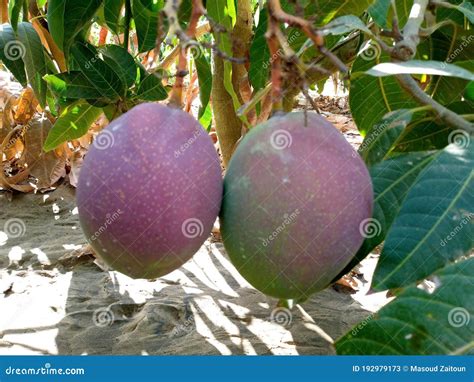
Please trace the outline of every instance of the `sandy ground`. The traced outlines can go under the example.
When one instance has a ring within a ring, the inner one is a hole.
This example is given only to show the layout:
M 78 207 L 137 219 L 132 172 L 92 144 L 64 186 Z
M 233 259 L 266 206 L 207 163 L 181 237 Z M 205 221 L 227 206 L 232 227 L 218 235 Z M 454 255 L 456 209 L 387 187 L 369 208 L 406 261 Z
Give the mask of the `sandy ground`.
M 9 202 L 6 193 L 0 193 L 0 236 L 0 354 L 333 354 L 331 339 L 335 339 L 376 310 L 386 301 L 382 294 L 366 296 L 368 284 L 361 284 L 359 292 L 354 295 L 338 292 L 331 288 L 315 295 L 302 305 L 303 312 L 296 306 L 290 317 L 284 310 L 274 310 L 276 301 L 266 297 L 245 282 L 230 263 L 221 243 L 206 242 L 192 260 L 175 272 L 154 281 L 134 280 L 116 272 L 104 270 L 95 263 L 95 259 L 84 251 L 87 245 L 79 226 L 73 187 L 64 184 L 52 193 L 17 195 Z M 362 269 L 369 278 L 375 264 L 374 258 L 368 258 Z M 19 229 L 13 232 L 14 222 Z

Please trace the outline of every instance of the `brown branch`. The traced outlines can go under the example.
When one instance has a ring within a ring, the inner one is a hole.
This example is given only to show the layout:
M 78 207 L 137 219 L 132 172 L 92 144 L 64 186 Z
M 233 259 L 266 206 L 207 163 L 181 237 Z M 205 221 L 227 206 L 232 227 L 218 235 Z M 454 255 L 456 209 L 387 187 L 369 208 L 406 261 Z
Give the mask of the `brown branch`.
M 401 86 L 422 105 L 431 106 L 438 118 L 453 127 L 461 129 L 473 134 L 474 132 L 474 124 L 467 121 L 462 117 L 454 112 L 446 108 L 434 100 L 421 89 L 411 75 L 407 74 L 401 74 L 396 76 L 397 79 Z
M 181 107 L 182 105 L 182 97 L 184 82 L 184 77 L 187 73 L 187 49 L 191 43 L 195 35 L 198 22 L 200 17 L 206 12 L 201 0 L 192 0 L 192 12 L 186 32 L 181 29 L 177 15 L 181 4 L 181 0 L 168 0 L 163 10 L 167 17 L 170 25 L 170 34 L 176 34 L 180 40 L 180 47 L 178 59 L 177 71 L 175 83 L 169 97 L 169 103 Z
M 344 63 L 328 49 L 325 46 L 323 35 L 313 27 L 310 21 L 300 17 L 289 14 L 283 11 L 280 0 L 268 0 L 269 19 L 273 18 L 275 20 L 301 29 L 313 43 L 320 53 L 327 57 L 339 70 L 345 74 L 348 73 L 348 69 Z
M 278 20 L 274 16 L 270 10 L 270 1 L 268 2 L 269 8 L 268 28 L 265 36 L 267 40 L 267 44 L 269 48 L 271 64 L 271 84 L 273 112 L 277 112 L 282 110 L 282 78 L 281 55 L 279 51 L 280 44 L 278 39 L 279 25 Z

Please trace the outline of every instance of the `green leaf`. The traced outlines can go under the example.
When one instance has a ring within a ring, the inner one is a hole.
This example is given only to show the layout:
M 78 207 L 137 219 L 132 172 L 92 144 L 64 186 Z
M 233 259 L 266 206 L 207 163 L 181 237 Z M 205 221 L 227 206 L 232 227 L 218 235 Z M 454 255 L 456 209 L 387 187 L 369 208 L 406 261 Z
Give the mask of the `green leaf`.
M 268 80 L 271 63 L 270 62 L 270 54 L 265 35 L 267 28 L 267 9 L 262 9 L 259 14 L 259 23 L 255 31 L 254 37 L 250 47 L 250 65 L 248 74 L 250 82 L 253 87 L 255 92 L 264 87 Z
M 401 155 L 381 162 L 373 166 L 369 169 L 372 180 L 374 192 L 374 207 L 372 219 L 368 222 L 372 224 L 372 229 L 367 228 L 367 236 L 354 258 L 334 280 L 335 282 L 351 270 L 369 254 L 377 245 L 381 244 L 392 224 L 399 212 L 405 198 L 408 192 L 420 173 L 431 161 L 434 157 L 434 152 L 415 152 Z
M 82 101 L 78 101 L 65 109 L 55 123 L 49 133 L 43 147 L 46 152 L 52 150 L 62 143 L 71 140 L 79 138 L 85 134 L 86 134 L 91 125 L 99 116 L 103 111 Z
M 352 68 L 349 97 L 349 103 L 353 118 L 359 130 L 364 135 L 389 112 L 399 109 L 410 109 L 419 105 L 409 96 L 405 92 L 398 83 L 395 77 L 391 76 L 387 77 L 375 77 L 366 75 L 354 76 L 356 72 L 364 72 L 374 66 L 375 63 L 390 60 L 384 53 L 380 54 L 380 47 L 373 42 L 372 45 L 366 45 L 354 62 Z
M 326 25 L 322 31 L 325 36 L 330 34 L 337 35 L 345 34 L 351 32 L 355 30 L 359 30 L 371 35 L 372 33 L 368 28 L 357 16 L 351 15 L 347 15 L 336 18 Z
M 337 353 L 341 355 L 396 355 L 471 354 L 474 347 L 474 321 L 472 317 L 474 313 L 474 306 L 470 291 L 474 282 L 474 258 L 451 265 L 439 271 L 433 278 L 437 286 L 435 290 L 431 293 L 412 285 L 401 293 L 395 300 L 384 307 L 376 314 L 370 316 L 356 326 L 336 342 Z
M 206 3 L 207 10 L 208 14 L 214 22 L 223 26 L 227 30 L 231 30 L 236 17 L 235 12 L 234 0 L 215 0 Z M 232 79 L 232 63 L 225 59 L 224 64 L 224 87 L 231 97 L 232 97 L 234 109 L 238 110 L 241 105 L 233 86 Z M 218 43 L 218 48 L 229 56 L 232 56 L 232 42 L 229 33 L 224 33 L 216 32 L 215 36 Z
M 48 73 L 45 53 L 41 41 L 41 40 L 33 26 L 27 22 L 20 22 L 17 30 L 18 40 L 22 43 L 25 49 L 24 61 L 28 80 L 31 85 L 40 104 L 44 108 L 46 101 L 47 84 L 42 77 Z
M 125 92 L 126 87 L 119 76 L 111 66 L 99 58 L 98 53 L 93 46 L 79 42 L 75 42 L 71 48 L 71 54 L 77 67 L 88 80 L 98 91 L 103 97 L 113 100 L 122 96 Z
M 154 48 L 156 43 L 157 35 L 159 12 L 163 7 L 164 3 L 163 0 L 158 1 L 150 0 L 132 0 L 132 12 L 135 22 L 138 40 L 138 51 L 139 53 L 148 51 Z
M 373 0 L 360 0 L 356 1 L 346 0 L 318 0 L 316 10 L 318 14 L 322 16 L 321 24 L 324 25 L 331 21 L 334 17 L 349 14 L 361 15 L 371 4 Z
M 370 129 L 359 149 L 359 153 L 362 157 L 368 166 L 370 166 L 383 160 L 390 151 L 393 145 L 410 122 L 414 113 L 414 109 L 399 109 L 384 116 L 380 122 Z
M 474 24 L 474 5 L 466 0 L 464 0 L 456 9 L 464 14 L 464 15 L 469 21 L 469 22 Z
M 446 62 L 432 61 L 412 60 L 407 62 L 387 63 L 381 63 L 366 71 L 365 73 L 373 76 L 380 77 L 389 76 L 397 74 L 421 74 L 445 76 L 461 78 L 470 81 L 474 80 L 474 74 L 468 70 L 453 64 L 445 63 Z
M 464 97 L 469 100 L 474 102 L 474 81 L 471 81 L 467 86 L 465 90 Z
M 90 0 L 86 1 L 68 0 L 48 0 L 48 4 L 47 19 L 50 33 L 58 47 L 62 49 L 66 56 L 68 56 L 69 49 L 74 39 L 86 26 L 92 22 L 92 18 L 101 5 L 103 0 Z
M 0 59 L 7 68 L 13 75 L 18 82 L 25 88 L 27 85 L 27 78 L 23 58 L 25 55 L 25 46 L 17 39 L 12 27 L 8 24 L 2 24 L 0 27 Z
M 402 287 L 413 282 L 421 280 L 442 267 L 470 251 L 474 244 L 474 210 L 473 176 L 474 172 L 474 150 L 469 146 L 470 138 L 468 134 L 461 131 L 455 131 L 455 135 L 450 137 L 454 143 L 448 146 L 426 167 L 410 190 L 402 207 L 389 232 L 374 275 L 373 288 L 380 290 Z
M 135 82 L 137 78 L 138 72 L 138 68 L 137 64 L 135 60 L 127 51 L 127 50 L 120 46 L 111 44 L 99 48 L 100 53 L 101 53 L 106 64 L 115 69 L 116 73 L 118 74 L 122 81 L 127 87 L 131 87 Z
M 388 15 L 391 5 L 391 0 L 375 0 L 373 4 L 367 9 L 369 14 L 375 22 L 375 23 L 384 28 L 388 28 L 387 19 Z
M 53 93 L 60 97 L 71 99 L 77 99 L 100 98 L 101 94 L 87 79 L 81 72 L 72 72 L 68 73 L 62 73 L 54 75 L 46 75 L 44 78 L 48 84 Z
M 156 75 L 152 74 L 148 74 L 139 84 L 138 90 L 136 95 L 138 99 L 149 101 L 153 101 L 162 100 L 167 98 L 167 93 L 165 89 L 162 84 L 161 80 Z
M 123 27 L 123 23 L 121 23 L 122 15 L 121 17 L 121 12 L 124 6 L 125 0 L 104 0 L 104 18 L 107 25 L 113 33 L 117 35 L 120 33 L 120 29 Z
M 450 143 L 449 135 L 454 131 L 451 127 L 440 121 L 434 115 L 428 114 L 426 118 L 418 119 L 409 124 L 396 143 L 393 151 L 401 152 L 433 150 L 442 149 Z M 462 102 L 457 102 L 447 105 L 448 108 L 458 114 L 474 114 L 474 103 L 464 101 Z
M 436 85 L 431 89 L 430 87 L 432 97 L 439 102 L 445 105 L 458 101 L 462 101 L 462 96 L 467 86 L 469 81 L 463 79 L 444 76 L 438 76 L 432 83 Z M 457 61 L 456 64 L 457 66 L 462 67 L 468 70 L 469 69 L 474 66 L 474 61 Z
M 198 50 L 193 52 L 193 55 L 196 66 L 196 69 L 198 76 L 199 87 L 201 104 L 198 115 L 198 119 L 202 117 L 206 109 L 209 102 L 211 93 L 212 85 L 212 74 L 210 62 L 206 58 L 202 51 Z
M 24 1 L 25 0 L 10 0 L 9 5 L 9 17 L 10 23 L 13 28 L 16 32 L 19 19 L 20 13 L 21 12 Z

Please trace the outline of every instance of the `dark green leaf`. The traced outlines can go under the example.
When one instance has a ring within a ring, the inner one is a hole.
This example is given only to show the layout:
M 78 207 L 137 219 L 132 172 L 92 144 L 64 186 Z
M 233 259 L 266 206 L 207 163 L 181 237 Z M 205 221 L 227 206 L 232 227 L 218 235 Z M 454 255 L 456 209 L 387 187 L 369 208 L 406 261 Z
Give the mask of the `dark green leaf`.
M 123 47 L 116 45 L 106 45 L 103 47 L 99 48 L 100 53 L 102 53 L 104 61 L 111 67 L 115 70 L 127 87 L 131 87 L 135 82 L 137 78 L 137 71 L 138 69 L 137 64 L 132 56 Z
M 101 97 L 101 93 L 93 86 L 81 72 L 71 72 L 69 73 L 64 73 L 53 75 L 46 75 L 44 78 L 55 95 L 62 97 L 69 99 L 76 99 L 99 98 Z
M 399 109 L 410 109 L 419 105 L 409 96 L 404 91 L 393 76 L 379 78 L 366 75 L 361 75 L 351 79 L 350 87 L 349 100 L 350 108 L 355 122 L 360 132 L 364 135 L 389 112 Z M 355 61 L 352 68 L 352 73 L 364 72 L 373 67 L 376 63 L 389 60 L 387 56 L 380 52 L 380 48 L 375 42 L 370 45 L 365 46 Z
M 436 284 L 436 289 L 431 293 L 412 285 L 401 293 L 395 300 L 384 307 L 375 315 L 371 315 L 336 342 L 336 349 L 338 354 L 379 355 L 430 355 L 437 354 L 448 355 L 472 354 L 474 346 L 474 321 L 472 317 L 474 313 L 474 305 L 472 301 L 472 296 L 469 292 L 474 284 L 474 259 L 471 258 L 451 265 L 437 272 L 433 278 Z
M 21 85 L 25 87 L 27 84 L 27 78 L 23 59 L 25 55 L 25 47 L 16 37 L 12 27 L 8 24 L 4 24 L 0 26 L 0 59 Z
M 68 0 L 48 0 L 48 8 L 47 17 L 49 30 L 55 42 L 64 52 L 67 57 L 69 49 L 74 39 L 86 26 L 92 22 L 92 18 L 101 5 L 103 0 L 90 0 L 86 1 Z
M 159 12 L 163 7 L 163 0 L 158 1 L 148 0 L 132 0 L 132 12 L 136 27 L 138 39 L 138 52 L 145 52 L 154 48 L 156 43 Z
M 325 36 L 330 34 L 335 35 L 339 35 L 349 33 L 355 30 L 359 30 L 364 32 L 370 35 L 372 33 L 365 24 L 356 16 L 350 15 L 341 16 L 333 20 L 326 25 L 322 31 Z
M 410 122 L 415 111 L 407 109 L 399 109 L 384 116 L 382 120 L 372 128 L 368 132 L 362 144 L 359 149 L 359 152 L 366 164 L 370 166 L 383 160 L 390 151 L 393 145 Z
M 48 73 L 45 53 L 42 45 L 41 40 L 33 26 L 27 22 L 20 22 L 17 31 L 19 41 L 22 43 L 25 49 L 24 61 L 28 80 L 32 87 L 41 106 L 44 107 L 46 100 L 47 83 L 42 78 Z
M 52 150 L 62 143 L 71 140 L 79 138 L 88 132 L 88 130 L 94 121 L 98 118 L 102 111 L 102 110 L 94 107 L 82 101 L 78 101 L 65 109 L 55 123 L 49 133 L 43 147 L 46 152 Z
M 153 74 L 150 74 L 144 78 L 141 82 L 138 89 L 137 94 L 137 98 L 142 100 L 153 101 L 162 100 L 167 98 L 167 93 L 161 82 L 159 78 Z
M 99 58 L 99 55 L 95 48 L 90 45 L 76 41 L 71 48 L 71 54 L 75 61 L 77 67 L 94 87 L 98 90 L 103 97 L 108 98 L 112 100 L 121 97 L 125 92 L 126 87 L 119 76 L 111 66 Z
M 117 35 L 120 33 L 120 30 L 123 26 L 121 22 L 122 17 L 121 12 L 123 8 L 125 0 L 104 0 L 104 15 L 105 21 L 107 25 L 111 30 L 113 32 Z
M 391 0 L 375 0 L 373 4 L 368 8 L 368 12 L 374 21 L 380 26 L 384 28 L 388 28 L 387 19 L 388 15 L 391 5 Z
M 374 276 L 373 287 L 378 290 L 382 290 L 401 287 L 422 279 L 471 250 L 474 244 L 474 224 L 471 220 L 474 216 L 474 151 L 470 145 L 470 136 L 460 130 L 450 137 L 453 143 L 445 148 L 422 172 L 410 190 L 397 217 L 388 233 Z
M 211 66 L 209 62 L 201 50 L 196 50 L 198 51 L 193 52 L 194 60 L 196 65 L 196 69 L 198 77 L 200 96 L 201 105 L 199 111 L 198 118 L 202 117 L 206 109 L 209 102 L 212 86 L 212 75 Z
M 259 23 L 255 31 L 255 34 L 250 49 L 250 64 L 249 73 L 248 73 L 250 82 L 254 89 L 255 92 L 264 87 L 268 80 L 271 63 L 270 62 L 270 55 L 265 35 L 267 28 L 267 9 L 262 9 L 259 14 Z
M 9 5 L 9 19 L 13 29 L 14 29 L 16 32 L 20 14 L 24 2 L 24 0 L 10 0 Z

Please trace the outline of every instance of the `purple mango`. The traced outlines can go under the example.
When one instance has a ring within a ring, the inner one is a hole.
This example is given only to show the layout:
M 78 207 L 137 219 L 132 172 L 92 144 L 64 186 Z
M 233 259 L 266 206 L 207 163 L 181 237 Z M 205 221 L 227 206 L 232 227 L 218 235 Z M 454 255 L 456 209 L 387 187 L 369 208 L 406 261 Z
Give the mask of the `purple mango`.
M 364 225 L 372 215 L 373 195 L 371 179 L 364 163 L 357 153 L 334 126 L 322 117 L 314 113 L 307 113 L 307 121 L 303 112 L 295 112 L 283 116 L 275 117 L 252 129 L 243 139 L 230 161 L 224 181 L 224 196 L 220 219 L 223 242 L 232 262 L 243 276 L 256 288 L 268 295 L 278 298 L 304 300 L 311 294 L 327 287 L 333 279 L 351 260 L 364 240 Z
M 109 124 L 97 137 L 86 156 L 80 175 L 77 191 L 77 200 L 80 222 L 85 235 L 98 256 L 112 268 L 133 278 L 156 278 L 175 270 L 192 257 L 209 235 L 220 208 L 223 186 L 219 159 L 209 136 L 195 119 L 181 110 L 154 103 L 146 103 L 136 106 Z

